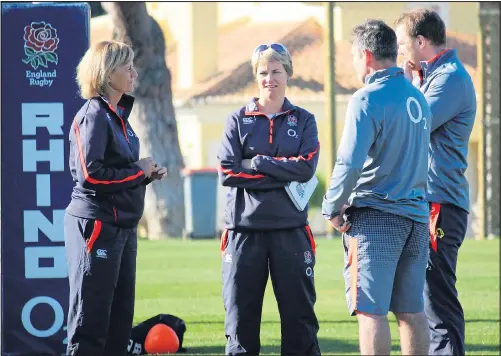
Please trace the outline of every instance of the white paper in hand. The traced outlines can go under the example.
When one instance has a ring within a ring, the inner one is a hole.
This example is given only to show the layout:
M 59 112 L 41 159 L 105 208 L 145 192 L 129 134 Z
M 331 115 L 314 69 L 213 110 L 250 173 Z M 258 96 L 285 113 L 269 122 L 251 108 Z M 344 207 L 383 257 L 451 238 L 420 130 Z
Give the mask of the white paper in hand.
M 309 181 L 304 183 L 296 182 L 290 182 L 285 188 L 285 189 L 291 200 L 299 211 L 303 211 L 305 208 L 315 189 L 318 184 L 318 178 L 314 175 Z

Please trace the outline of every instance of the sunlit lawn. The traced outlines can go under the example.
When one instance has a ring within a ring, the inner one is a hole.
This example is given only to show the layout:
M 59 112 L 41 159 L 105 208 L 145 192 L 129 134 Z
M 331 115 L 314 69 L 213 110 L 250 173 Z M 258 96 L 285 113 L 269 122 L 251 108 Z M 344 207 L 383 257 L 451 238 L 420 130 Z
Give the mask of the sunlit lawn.
M 135 324 L 159 313 L 172 314 L 184 319 L 188 327 L 183 345 L 190 354 L 224 354 L 224 311 L 222 302 L 219 240 L 194 241 L 173 239 L 161 241 L 142 240 L 139 242 Z M 466 318 L 467 353 L 473 355 L 484 355 L 499 354 L 499 239 L 480 241 L 467 240 L 461 248 L 458 266 L 458 287 Z M 322 354 L 358 354 L 356 319 L 348 315 L 344 294 L 344 283 L 342 277 L 342 250 L 339 239 L 328 240 L 318 238 L 316 277 L 317 299 L 316 310 L 320 325 L 319 340 Z M 270 282 L 268 283 L 263 310 L 261 334 L 262 354 L 276 354 L 280 352 L 280 328 L 278 312 Z M 396 323 L 392 317 L 391 322 L 394 355 L 400 353 Z

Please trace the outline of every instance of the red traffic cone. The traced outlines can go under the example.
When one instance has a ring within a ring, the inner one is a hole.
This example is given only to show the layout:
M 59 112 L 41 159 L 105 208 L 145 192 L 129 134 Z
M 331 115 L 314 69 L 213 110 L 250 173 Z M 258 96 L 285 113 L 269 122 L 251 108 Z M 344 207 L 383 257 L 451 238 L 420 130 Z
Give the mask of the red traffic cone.
M 176 353 L 179 348 L 179 340 L 177 335 L 173 329 L 168 326 L 164 324 L 159 323 L 152 327 L 148 333 L 146 337 L 144 345 L 145 351 L 149 354 L 163 354 Z

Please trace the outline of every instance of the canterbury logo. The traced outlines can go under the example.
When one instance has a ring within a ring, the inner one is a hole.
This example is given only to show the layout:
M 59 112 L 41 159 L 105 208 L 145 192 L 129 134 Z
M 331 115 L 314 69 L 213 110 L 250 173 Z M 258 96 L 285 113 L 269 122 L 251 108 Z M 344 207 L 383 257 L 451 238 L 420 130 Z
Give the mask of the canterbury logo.
M 102 249 L 98 249 L 96 252 L 96 256 L 99 258 L 107 259 L 107 250 Z
M 250 117 L 244 117 L 243 119 L 243 123 L 246 124 L 252 124 L 254 121 L 254 119 Z

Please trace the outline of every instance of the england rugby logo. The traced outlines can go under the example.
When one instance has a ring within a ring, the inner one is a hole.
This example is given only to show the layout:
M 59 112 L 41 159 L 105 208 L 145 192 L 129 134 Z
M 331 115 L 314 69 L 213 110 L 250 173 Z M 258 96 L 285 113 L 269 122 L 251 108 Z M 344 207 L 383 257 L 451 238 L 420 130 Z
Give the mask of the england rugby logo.
M 58 64 L 58 55 L 54 52 L 58 49 L 59 39 L 57 36 L 57 31 L 50 23 L 43 22 L 32 22 L 30 26 L 25 26 L 24 41 L 25 41 L 24 50 L 27 57 L 21 60 L 26 64 L 30 64 L 34 70 L 40 67 L 48 68 L 48 62 Z
M 288 121 L 287 122 L 289 126 L 294 127 L 292 126 L 297 126 L 298 121 L 297 118 L 293 115 L 289 115 L 287 118 Z

